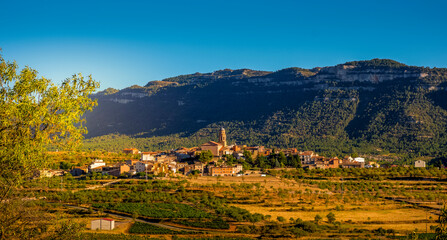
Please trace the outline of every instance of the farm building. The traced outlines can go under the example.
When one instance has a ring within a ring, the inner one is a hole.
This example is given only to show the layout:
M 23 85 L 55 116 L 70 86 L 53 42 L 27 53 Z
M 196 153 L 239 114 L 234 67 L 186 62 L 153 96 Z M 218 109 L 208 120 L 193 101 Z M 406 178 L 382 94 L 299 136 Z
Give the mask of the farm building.
M 103 230 L 113 230 L 115 227 L 115 222 L 113 219 L 103 218 L 102 219 L 92 220 L 91 223 L 91 230 L 98 230 L 96 229 Z
M 415 167 L 418 168 L 425 168 L 426 166 L 426 162 L 422 160 L 417 160 L 415 163 Z

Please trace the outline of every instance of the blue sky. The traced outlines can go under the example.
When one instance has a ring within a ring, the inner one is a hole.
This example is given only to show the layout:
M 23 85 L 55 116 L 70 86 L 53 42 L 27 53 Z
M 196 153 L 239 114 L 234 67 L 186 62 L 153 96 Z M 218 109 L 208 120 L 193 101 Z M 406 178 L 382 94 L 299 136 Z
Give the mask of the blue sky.
M 0 12 L 0 45 L 3 57 L 9 60 L 15 60 L 22 66 L 27 65 L 38 70 L 41 75 L 59 82 L 75 73 L 92 74 L 93 78 L 101 82 L 101 90 L 110 87 L 121 89 L 135 84 L 144 85 L 149 81 L 184 74 L 199 72 L 209 72 L 226 68 L 236 69 L 241 68 L 273 71 L 292 66 L 308 68 L 333 65 L 350 61 L 377 58 L 390 58 L 409 65 L 447 67 L 447 1 L 392 1 L 344 1 L 340 0 L 322 1 L 245 1 L 221 0 L 157 1 L 82 1 L 22 1 L 2 1 Z

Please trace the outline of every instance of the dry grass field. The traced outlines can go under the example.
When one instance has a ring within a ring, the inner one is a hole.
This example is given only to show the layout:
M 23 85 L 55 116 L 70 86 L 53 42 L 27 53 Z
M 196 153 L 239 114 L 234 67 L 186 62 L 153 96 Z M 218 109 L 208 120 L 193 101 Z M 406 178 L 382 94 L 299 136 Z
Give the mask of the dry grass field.
M 434 202 L 423 202 L 416 199 L 409 198 L 408 201 L 416 204 L 401 203 L 392 200 L 382 199 L 351 202 L 345 200 L 337 194 L 327 190 L 321 189 L 314 185 L 305 184 L 295 181 L 272 176 L 262 177 L 258 174 L 239 177 L 199 177 L 190 179 L 191 184 L 204 186 L 218 183 L 224 186 L 230 186 L 236 184 L 260 184 L 263 189 L 264 199 L 263 203 L 256 204 L 250 203 L 233 203 L 232 206 L 238 207 L 247 210 L 252 213 L 258 213 L 270 216 L 271 221 L 275 221 L 279 217 L 283 217 L 288 223 L 292 217 L 294 220 L 299 218 L 305 221 L 314 221 L 316 214 L 320 215 L 327 224 L 327 220 L 326 216 L 331 212 L 335 215 L 336 220 L 347 228 L 351 228 L 372 230 L 380 228 L 391 229 L 404 234 L 408 234 L 415 231 L 422 232 L 433 232 L 429 227 L 433 225 L 437 225 L 436 221 L 438 217 L 440 205 Z M 430 181 L 397 181 L 399 187 L 421 191 L 430 190 L 433 185 L 438 185 Z M 278 197 L 276 189 L 282 189 L 288 192 L 288 196 L 282 198 Z M 330 202 L 324 201 L 313 195 L 320 195 L 324 193 L 329 196 Z M 306 191 L 314 193 L 307 196 L 298 196 L 296 193 L 300 191 Z M 225 188 L 215 189 L 216 194 L 221 195 Z M 239 193 L 242 197 L 250 193 Z M 337 206 L 343 206 L 343 210 L 337 209 Z M 341 182 L 338 178 L 331 182 Z M 396 185 L 396 181 L 387 181 Z M 355 198 L 355 193 L 351 197 Z M 426 206 L 430 208 L 423 208 Z
M 349 180 L 333 177 L 308 177 L 292 178 L 273 174 L 262 177 L 259 172 L 249 172 L 249 175 L 220 177 L 176 175 L 148 180 L 132 178 L 124 179 L 109 179 L 95 180 L 91 178 L 65 178 L 62 190 L 59 178 L 44 179 L 40 181 L 43 187 L 39 193 L 50 201 L 65 202 L 91 209 L 96 203 L 107 204 L 128 203 L 146 206 L 148 213 L 152 205 L 169 204 L 189 205 L 197 211 L 202 211 L 220 218 L 230 226 L 223 230 L 200 226 L 188 225 L 189 220 L 207 222 L 213 218 L 206 217 L 200 220 L 163 217 L 156 219 L 168 226 L 175 226 L 201 232 L 198 236 L 221 233 L 237 237 L 261 237 L 274 238 L 321 239 L 333 238 L 346 239 L 383 239 L 388 235 L 407 236 L 411 233 L 432 233 L 437 224 L 438 215 L 447 191 L 447 186 L 438 181 L 382 180 L 367 180 L 353 177 Z M 64 218 L 73 218 L 86 223 L 85 233 L 102 233 L 138 236 L 128 231 L 133 223 L 132 218 L 117 218 L 117 228 L 112 231 L 89 231 L 90 220 L 100 217 L 91 213 L 78 214 L 58 208 Z M 39 184 L 30 182 L 28 187 L 22 190 L 39 191 Z M 149 235 L 165 239 L 172 239 L 171 233 L 162 235 Z M 326 217 L 331 213 L 335 216 L 332 222 Z M 167 213 L 178 211 L 174 209 L 164 209 Z M 125 210 L 116 210 L 112 213 L 126 213 Z M 322 216 L 319 222 L 314 221 L 317 215 Z M 378 230 L 385 231 L 387 235 L 379 234 Z M 309 225 L 310 230 L 304 227 L 299 224 Z M 106 182 L 115 182 L 106 187 Z M 108 210 L 106 206 L 98 211 Z

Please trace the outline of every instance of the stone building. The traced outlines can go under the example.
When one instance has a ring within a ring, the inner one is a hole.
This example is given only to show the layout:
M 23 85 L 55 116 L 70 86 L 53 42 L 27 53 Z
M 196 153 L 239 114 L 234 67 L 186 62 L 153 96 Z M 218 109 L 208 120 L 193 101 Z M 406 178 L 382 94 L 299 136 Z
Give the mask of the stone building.
M 209 150 L 213 155 L 214 156 L 218 156 L 220 155 L 220 151 L 223 147 L 224 146 L 220 143 L 215 142 L 213 141 L 209 141 L 209 142 L 202 144 L 201 147 L 202 150 L 205 151 Z
M 223 147 L 227 147 L 227 143 L 225 129 L 223 127 L 220 129 L 219 136 L 219 142 Z

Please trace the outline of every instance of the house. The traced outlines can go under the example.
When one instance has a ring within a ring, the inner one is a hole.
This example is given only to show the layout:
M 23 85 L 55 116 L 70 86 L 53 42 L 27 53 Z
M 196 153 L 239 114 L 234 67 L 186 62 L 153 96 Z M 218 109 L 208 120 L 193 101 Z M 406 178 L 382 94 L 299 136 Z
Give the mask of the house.
M 123 161 L 128 165 L 131 166 L 136 164 L 139 160 L 135 159 L 131 159 Z
M 141 152 L 141 157 L 140 161 L 154 161 L 155 159 L 156 152 Z
M 206 151 L 209 150 L 213 155 L 214 156 L 219 156 L 220 154 L 220 152 L 223 147 L 223 145 L 219 143 L 213 141 L 209 141 L 209 142 L 202 144 L 201 147 L 202 151 Z
M 326 158 L 322 156 L 319 156 L 315 155 L 313 156 L 312 156 L 308 162 L 304 163 L 305 164 L 323 165 L 324 165 L 324 162 Z
M 361 157 L 357 157 L 355 158 L 354 159 L 355 162 L 365 163 L 365 159 Z
M 194 165 L 194 170 L 197 170 L 203 173 L 204 169 L 204 168 L 206 164 L 203 163 L 199 161 L 194 161 L 193 167 Z
M 225 147 L 221 149 L 222 155 L 232 155 L 234 151 L 231 149 L 233 148 Z
M 189 175 L 194 169 L 195 171 L 195 168 L 193 164 L 189 165 L 186 165 L 183 169 L 183 171 L 185 175 Z
M 130 171 L 130 166 L 124 163 L 119 163 L 113 166 L 106 166 L 102 168 L 102 173 L 118 177 L 122 174 Z
M 319 156 L 312 151 L 303 151 L 305 152 L 301 152 L 298 154 L 301 160 L 302 164 L 310 164 L 312 160 L 311 158 L 315 156 Z
M 174 173 L 178 172 L 177 171 L 177 164 L 176 162 L 172 162 L 168 164 L 168 169 Z
M 92 168 L 94 169 L 88 169 L 90 170 L 87 172 L 91 173 L 89 172 L 94 173 L 102 173 L 102 171 L 103 167 L 106 167 L 104 166 L 99 166 L 101 167 Z
M 190 149 L 184 148 L 180 148 L 176 150 L 175 149 L 174 153 L 177 158 L 178 161 L 182 161 L 180 160 L 191 158 Z
M 205 164 L 204 164 L 199 161 L 195 161 L 194 164 L 191 164 L 184 167 L 184 174 L 187 175 L 193 171 L 196 170 L 203 174 L 204 172 L 204 170 Z
M 241 146 L 235 145 L 234 146 L 233 145 L 231 149 L 235 152 L 238 152 L 242 150 Z
M 336 158 L 338 157 L 333 157 L 335 158 L 330 159 L 327 164 L 326 167 L 327 168 L 339 168 L 340 159 Z
M 140 161 L 135 164 L 135 170 L 137 173 L 140 172 L 144 172 L 147 170 L 145 169 L 150 170 L 152 167 L 153 163 L 148 161 Z
M 123 153 L 128 154 L 138 154 L 139 152 L 139 150 L 135 148 L 125 148 L 127 149 L 123 149 Z
M 214 167 L 210 168 L 210 175 L 213 176 L 232 176 L 236 174 L 236 173 L 233 167 L 231 166 L 221 166 L 217 167 Z
M 245 146 L 244 151 L 249 151 L 251 153 L 252 157 L 252 158 L 256 158 L 259 155 L 263 155 L 265 152 L 265 150 L 263 146 L 258 146 L 254 147 L 246 147 Z
M 239 173 L 239 172 L 243 171 L 243 166 L 240 164 L 236 164 L 234 167 L 234 171 L 235 173 Z
M 415 167 L 418 168 L 425 168 L 426 166 L 426 162 L 422 160 L 417 160 L 415 163 Z
M 341 163 L 342 168 L 364 168 L 365 164 L 364 162 L 360 162 L 352 161 L 343 160 L 342 165 Z
M 179 171 L 181 171 L 185 173 L 185 167 L 189 165 L 188 164 L 187 162 L 178 162 L 176 166 L 176 169 Z
M 172 155 L 160 154 L 156 156 L 155 159 L 156 162 L 167 163 L 173 162 L 173 161 L 177 160 L 177 157 L 174 155 Z
M 90 172 L 94 169 L 96 169 L 100 167 L 106 166 L 106 164 L 103 160 L 99 159 L 95 159 L 88 167 L 89 172 Z
M 91 230 L 113 230 L 115 227 L 115 221 L 112 219 L 106 218 L 102 218 L 104 219 L 92 220 L 91 223 Z
M 294 155 L 298 154 L 298 150 L 295 148 L 290 148 L 283 151 L 283 152 L 286 156 L 289 155 Z

